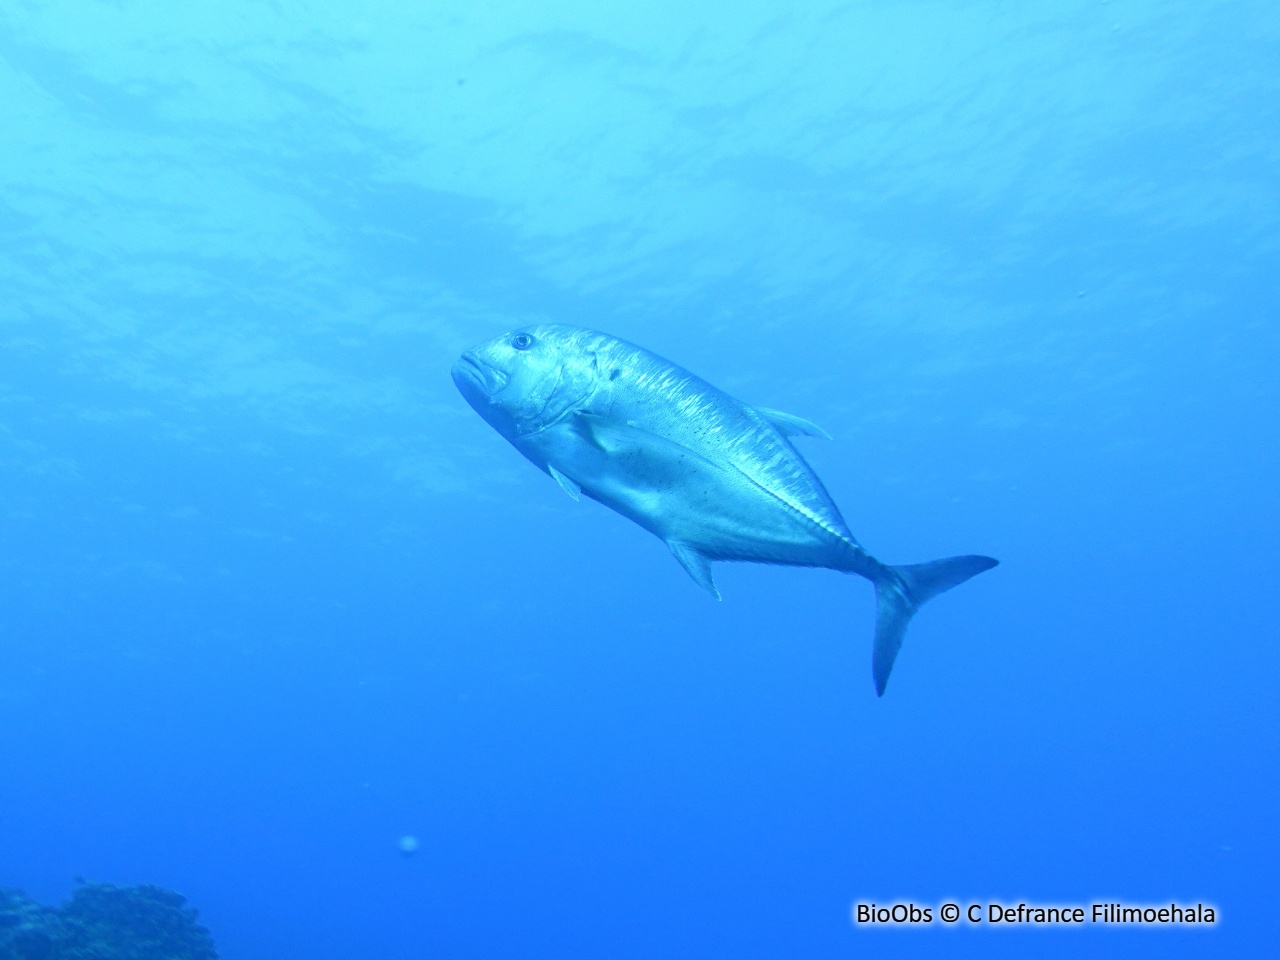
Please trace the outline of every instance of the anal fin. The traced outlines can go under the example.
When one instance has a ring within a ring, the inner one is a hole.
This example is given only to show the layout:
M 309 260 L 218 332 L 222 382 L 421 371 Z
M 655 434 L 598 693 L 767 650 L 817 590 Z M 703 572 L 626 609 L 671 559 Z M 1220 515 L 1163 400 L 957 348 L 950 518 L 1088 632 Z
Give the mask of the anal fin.
M 548 471 L 552 477 L 558 484 L 573 500 L 578 501 L 580 497 L 581 490 L 580 485 L 565 475 L 553 466 L 548 465 Z
M 668 542 L 668 546 L 677 560 L 693 579 L 697 583 L 710 593 L 718 601 L 722 599 L 714 582 L 708 558 L 692 547 L 684 543 L 678 542 Z

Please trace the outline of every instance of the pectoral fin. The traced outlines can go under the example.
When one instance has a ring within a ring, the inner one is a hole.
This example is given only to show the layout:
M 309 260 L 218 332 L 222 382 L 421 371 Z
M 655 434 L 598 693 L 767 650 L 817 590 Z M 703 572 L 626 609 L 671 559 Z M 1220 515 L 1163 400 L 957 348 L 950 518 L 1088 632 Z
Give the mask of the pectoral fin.
M 590 414 L 580 412 L 575 415 L 575 422 L 583 438 L 610 457 L 639 457 L 655 471 L 686 474 L 690 471 L 708 469 L 720 472 L 722 468 L 695 451 L 676 442 L 639 427 Z
M 578 501 L 580 497 L 581 488 L 577 483 L 562 473 L 553 466 L 548 465 L 548 471 L 552 477 L 559 485 L 573 500 Z
M 717 601 L 721 600 L 720 594 L 714 583 L 709 559 L 692 547 L 680 542 L 669 542 L 668 545 L 676 559 L 695 581 L 712 595 Z
M 770 408 L 756 407 L 756 411 L 766 418 L 782 433 L 786 436 L 810 436 L 825 439 L 831 439 L 830 435 L 820 427 L 805 419 Z

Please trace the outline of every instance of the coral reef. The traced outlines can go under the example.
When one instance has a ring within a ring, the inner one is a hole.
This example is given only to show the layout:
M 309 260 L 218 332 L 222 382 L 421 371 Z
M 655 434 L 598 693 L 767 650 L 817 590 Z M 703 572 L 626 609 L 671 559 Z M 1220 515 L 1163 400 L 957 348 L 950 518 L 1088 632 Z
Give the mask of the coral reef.
M 197 922 L 197 913 L 180 894 L 151 885 L 122 888 L 107 884 L 81 884 L 60 909 L 37 904 L 18 890 L 0 890 L 0 960 L 218 960 L 209 931 Z

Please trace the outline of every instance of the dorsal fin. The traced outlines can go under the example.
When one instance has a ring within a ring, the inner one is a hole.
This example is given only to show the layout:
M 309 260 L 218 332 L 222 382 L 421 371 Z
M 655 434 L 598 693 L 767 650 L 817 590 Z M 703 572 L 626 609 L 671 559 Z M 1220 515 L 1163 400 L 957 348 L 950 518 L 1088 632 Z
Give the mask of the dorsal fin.
M 831 440 L 830 435 L 820 427 L 808 420 L 770 408 L 756 407 L 756 411 L 766 418 L 782 433 L 786 436 L 795 436 L 800 435 L 816 437 Z

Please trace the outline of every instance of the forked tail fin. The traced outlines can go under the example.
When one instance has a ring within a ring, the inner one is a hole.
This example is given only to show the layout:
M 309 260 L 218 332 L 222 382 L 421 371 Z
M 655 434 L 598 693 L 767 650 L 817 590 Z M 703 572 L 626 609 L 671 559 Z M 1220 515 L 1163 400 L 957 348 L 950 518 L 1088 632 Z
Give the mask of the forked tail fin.
M 877 604 L 877 615 L 872 664 L 877 695 L 882 696 L 911 618 L 926 601 L 997 565 L 997 560 L 986 556 L 968 555 L 911 565 L 883 566 L 884 575 L 875 581 Z

